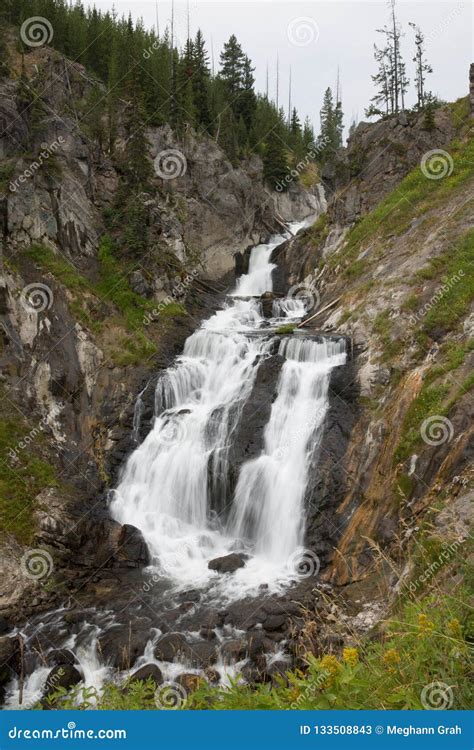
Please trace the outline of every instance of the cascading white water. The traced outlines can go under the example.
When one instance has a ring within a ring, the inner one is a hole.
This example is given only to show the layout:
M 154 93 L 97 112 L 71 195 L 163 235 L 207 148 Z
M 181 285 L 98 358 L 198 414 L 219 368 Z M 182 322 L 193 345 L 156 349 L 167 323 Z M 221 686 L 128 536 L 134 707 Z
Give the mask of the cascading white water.
M 244 296 L 259 296 L 273 289 L 272 276 L 272 272 L 276 268 L 276 264 L 270 262 L 271 256 L 274 249 L 288 238 L 288 236 L 278 235 L 271 239 L 268 243 L 255 246 L 252 250 L 249 261 L 249 269 L 248 274 L 241 276 L 238 282 L 234 294 Z M 290 224 L 291 234 L 296 234 L 309 222 L 303 221 Z
M 309 462 L 315 446 L 314 438 L 322 424 L 328 407 L 327 395 L 331 368 L 345 361 L 345 343 L 325 339 L 322 343 L 292 337 L 282 341 L 278 353 L 286 357 L 278 382 L 278 395 L 272 406 L 271 414 L 264 436 L 264 451 L 260 457 L 244 464 L 238 480 L 230 525 L 231 535 L 250 540 L 258 553 L 275 562 L 288 559 L 303 542 L 304 524 L 304 500 Z
M 204 584 L 215 576 L 206 565 L 212 557 L 227 554 L 239 544 L 249 544 L 253 557 L 233 578 L 234 588 L 242 593 L 246 586 L 278 579 L 288 558 L 302 542 L 304 528 L 303 503 L 310 453 L 325 415 L 330 368 L 344 360 L 343 347 L 336 343 L 299 340 L 296 335 L 280 344 L 280 353 L 286 357 L 278 384 L 278 392 L 265 433 L 265 449 L 262 456 L 242 466 L 234 499 L 230 495 L 227 484 L 228 452 L 244 404 L 251 392 L 260 361 L 268 354 L 271 344 L 269 336 L 255 335 L 267 322 L 261 317 L 259 301 L 251 298 L 272 290 L 272 251 L 288 237 L 279 235 L 266 244 L 255 247 L 251 254 L 248 274 L 241 277 L 225 308 L 214 315 L 186 341 L 183 354 L 159 381 L 156 392 L 156 415 L 152 430 L 129 459 L 111 505 L 112 516 L 119 522 L 132 524 L 140 529 L 162 574 L 183 586 Z M 306 309 L 299 300 L 283 300 L 278 310 L 288 317 L 302 317 Z M 292 226 L 293 231 L 300 229 L 305 222 Z

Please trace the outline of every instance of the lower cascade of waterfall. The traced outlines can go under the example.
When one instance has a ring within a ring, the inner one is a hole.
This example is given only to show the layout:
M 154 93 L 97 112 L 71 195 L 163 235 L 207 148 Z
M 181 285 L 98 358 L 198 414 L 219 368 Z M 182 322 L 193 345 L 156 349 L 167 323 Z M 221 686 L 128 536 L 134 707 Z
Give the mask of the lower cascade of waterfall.
M 277 352 L 285 358 L 264 437 L 264 450 L 260 456 L 243 464 L 234 493 L 228 483 L 229 451 L 244 405 L 251 393 L 260 363 L 274 350 L 275 336 L 271 333 L 283 323 L 302 318 L 306 311 L 304 300 L 289 298 L 275 301 L 272 320 L 264 320 L 259 296 L 272 290 L 272 252 L 289 236 L 279 235 L 251 250 L 248 273 L 239 279 L 234 293 L 228 296 L 226 306 L 211 317 L 186 342 L 183 353 L 157 382 L 154 425 L 147 437 L 129 458 L 111 503 L 111 513 L 118 522 L 140 528 L 151 553 L 157 573 L 172 580 L 178 587 L 201 586 L 214 583 L 220 593 L 232 598 L 251 593 L 261 584 L 283 584 L 294 572 L 294 557 L 305 541 L 304 499 L 310 461 L 319 441 L 328 404 L 327 394 L 331 369 L 345 361 L 344 340 L 315 341 L 297 333 L 282 339 Z M 224 579 L 207 567 L 210 560 L 237 551 L 250 555 L 245 566 Z M 289 226 L 294 234 L 305 222 Z
M 331 369 L 346 362 L 345 343 L 343 339 L 316 337 L 300 332 L 280 337 L 276 329 L 305 316 L 307 303 L 301 298 L 275 299 L 271 319 L 264 318 L 260 296 L 272 290 L 272 251 L 290 235 L 279 235 L 252 250 L 248 273 L 241 277 L 225 305 L 187 339 L 182 355 L 159 378 L 155 393 L 155 415 L 152 430 L 126 461 L 118 488 L 111 493 L 110 514 L 119 522 L 140 528 L 153 560 L 149 568 L 106 577 L 101 595 L 86 588 L 82 600 L 74 596 L 63 608 L 33 616 L 21 630 L 28 656 L 23 685 L 15 676 L 7 689 L 5 708 L 30 708 L 44 695 L 45 683 L 57 654 L 69 654 L 85 686 L 99 689 L 108 680 L 119 683 L 143 665 L 156 665 L 165 680 L 175 680 L 183 672 L 200 674 L 210 665 L 224 685 L 245 671 L 250 655 L 239 655 L 230 660 L 225 655 L 226 642 L 245 637 L 249 617 L 219 620 L 222 606 L 238 607 L 247 597 L 276 595 L 295 581 L 305 546 L 305 498 L 309 473 L 315 465 L 327 409 Z M 243 462 L 235 480 L 228 479 L 233 443 L 262 362 L 277 354 L 283 359 L 263 436 L 261 454 Z M 179 630 L 194 658 L 163 659 L 156 645 L 169 630 Z M 236 552 L 245 554 L 245 565 L 228 575 L 208 568 L 210 560 Z M 275 642 L 273 650 L 264 654 L 268 668 L 289 658 L 283 645 Z M 146 386 L 137 399 L 133 422 L 133 440 L 138 441 Z M 200 626 L 211 616 L 214 640 L 203 642 Z M 207 652 L 206 663 L 196 663 L 194 649 Z M 128 650 L 129 661 L 126 665 L 116 658 Z M 289 225 L 293 234 L 303 227 L 304 223 Z M 134 656 L 130 657 L 131 640 L 135 645 Z

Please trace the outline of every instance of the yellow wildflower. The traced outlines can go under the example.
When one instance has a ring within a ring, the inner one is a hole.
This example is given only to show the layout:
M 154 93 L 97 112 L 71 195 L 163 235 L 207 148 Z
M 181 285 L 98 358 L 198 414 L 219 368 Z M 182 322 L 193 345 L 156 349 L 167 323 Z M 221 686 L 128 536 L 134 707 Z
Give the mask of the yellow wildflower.
M 386 651 L 382 658 L 383 664 L 391 671 L 395 671 L 401 659 L 399 652 L 393 648 Z
M 319 677 L 321 680 L 321 684 L 327 687 L 333 683 L 334 678 L 341 669 L 341 665 L 335 655 L 329 654 L 323 656 L 320 660 L 321 671 Z
M 359 660 L 358 650 L 355 648 L 348 647 L 343 649 L 343 661 L 348 665 L 352 667 L 356 666 Z
M 418 614 L 418 623 L 420 634 L 424 634 L 431 633 L 434 627 L 433 623 L 428 619 L 427 615 L 423 614 Z
M 462 635 L 461 626 L 459 620 L 456 618 L 447 623 L 447 629 L 450 636 L 454 638 L 461 639 Z

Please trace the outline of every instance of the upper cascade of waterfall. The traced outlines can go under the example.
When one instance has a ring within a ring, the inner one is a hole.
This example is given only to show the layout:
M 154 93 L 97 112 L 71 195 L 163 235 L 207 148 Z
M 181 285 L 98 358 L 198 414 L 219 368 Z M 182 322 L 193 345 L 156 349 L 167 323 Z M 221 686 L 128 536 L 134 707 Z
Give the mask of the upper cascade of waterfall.
M 251 393 L 260 364 L 273 351 L 272 322 L 264 320 L 257 296 L 272 290 L 272 250 L 305 225 L 303 221 L 252 250 L 248 274 L 241 277 L 224 307 L 208 319 L 186 341 L 183 352 L 158 380 L 155 395 L 155 417 L 152 429 L 129 458 L 110 506 L 114 519 L 141 529 L 159 573 L 179 586 L 215 585 L 223 596 L 242 596 L 264 583 L 275 584 L 290 579 L 292 571 L 288 562 L 304 542 L 304 498 L 310 461 L 320 438 L 328 403 L 327 395 L 330 369 L 345 360 L 344 341 L 328 339 L 311 340 L 298 333 L 280 340 L 279 353 L 285 357 L 264 438 L 263 455 L 242 465 L 235 490 L 229 478 L 229 456 L 233 438 L 245 404 Z M 251 555 L 245 566 L 234 573 L 231 580 L 219 577 L 207 567 L 210 559 L 229 553 L 237 548 Z M 279 299 L 273 328 L 282 315 L 298 320 L 306 313 L 302 300 Z M 266 335 L 250 335 L 258 331 Z
M 276 268 L 276 264 L 271 262 L 271 256 L 275 248 L 293 236 L 310 223 L 307 219 L 289 225 L 289 231 L 284 234 L 273 236 L 268 243 L 258 245 L 253 248 L 250 256 L 248 273 L 240 277 L 234 294 L 242 296 L 259 296 L 265 293 L 273 290 L 272 272 Z
M 344 339 L 333 339 L 328 337 L 321 340 L 314 340 L 306 338 L 300 338 L 298 334 L 282 339 L 279 346 L 278 353 L 288 359 L 300 362 L 313 362 L 313 363 L 330 360 L 334 357 L 340 357 L 345 360 L 346 343 Z

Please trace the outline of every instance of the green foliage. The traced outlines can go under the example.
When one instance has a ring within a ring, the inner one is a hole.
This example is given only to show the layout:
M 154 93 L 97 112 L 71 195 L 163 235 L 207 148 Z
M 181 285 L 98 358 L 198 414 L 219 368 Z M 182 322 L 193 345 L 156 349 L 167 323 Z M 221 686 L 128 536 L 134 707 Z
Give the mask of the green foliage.
M 105 89 L 99 97 L 98 88 L 92 91 L 84 109 L 82 125 L 101 151 L 114 154 L 118 131 L 118 114 L 125 102 L 129 103 L 129 115 L 137 117 L 142 126 L 131 129 L 130 135 L 136 134 L 136 143 L 125 141 L 137 158 L 130 166 L 128 177 L 136 177 L 140 161 L 143 126 L 157 126 L 169 123 L 179 137 L 186 137 L 189 126 L 216 137 L 234 165 L 247 157 L 251 148 L 265 148 L 268 133 L 279 117 L 276 106 L 265 97 L 257 96 L 254 86 L 254 67 L 234 34 L 225 44 L 220 57 L 221 67 L 218 75 L 211 74 L 206 44 L 201 29 L 179 50 L 167 27 L 158 37 L 155 30 L 146 30 L 142 21 L 118 16 L 114 10 L 103 12 L 79 2 L 70 4 L 62 0 L 30 0 L 27 7 L 24 2 L 9 2 L 0 13 L 3 20 L 19 28 L 25 19 L 34 15 L 47 18 L 55 31 L 50 44 L 67 57 L 86 66 L 89 75 L 104 84 Z M 296 131 L 288 122 L 282 122 L 282 130 L 284 143 L 297 154 L 304 151 L 308 132 Z M 35 107 L 41 105 L 41 97 L 32 100 L 31 84 L 24 80 L 25 112 L 36 115 Z M 32 50 L 23 44 L 23 54 L 28 55 Z M 231 128 L 236 140 L 231 137 Z
M 455 191 L 463 186 L 472 176 L 472 165 L 474 161 L 474 138 L 464 141 L 454 141 L 447 149 L 453 160 L 454 167 L 451 175 L 447 175 L 441 179 L 428 179 L 423 173 L 420 166 L 415 167 L 389 195 L 372 211 L 357 222 L 348 234 L 342 256 L 348 264 L 345 271 L 346 276 L 357 276 L 367 268 L 367 260 L 356 261 L 357 256 L 366 245 L 378 238 L 382 240 L 394 235 L 400 235 L 408 229 L 415 218 L 420 218 L 429 210 L 436 209 Z M 332 262 L 339 262 L 341 256 L 337 255 Z
M 0 192 L 5 192 L 8 188 L 14 174 L 15 164 L 11 161 L 4 161 L 0 166 Z
M 400 441 L 394 456 L 394 461 L 397 462 L 407 459 L 414 451 L 417 444 L 421 443 L 422 439 L 420 429 L 424 420 L 431 416 L 439 415 L 442 416 L 446 413 L 446 408 L 445 401 L 450 389 L 449 385 L 443 384 L 435 386 L 429 386 L 424 384 L 418 396 L 411 402 L 404 419 Z
M 18 411 L 12 418 L 12 409 L 6 395 L 2 392 L 0 411 L 0 454 L 1 458 L 0 479 L 0 507 L 1 533 L 13 534 L 20 543 L 27 544 L 31 541 L 34 530 L 33 508 L 35 496 L 46 487 L 57 486 L 56 472 L 53 466 L 42 458 L 42 450 L 45 440 L 41 419 L 35 416 L 29 424 Z
M 286 190 L 287 185 L 284 181 L 285 177 L 288 173 L 288 165 L 286 155 L 286 148 L 281 133 L 281 128 L 277 125 L 269 134 L 267 140 L 267 147 L 265 152 L 263 161 L 264 167 L 264 177 L 267 182 L 274 190 L 278 188 L 280 192 Z
M 336 93 L 336 101 L 334 101 L 332 90 L 328 87 L 325 92 L 323 103 L 320 114 L 321 129 L 317 140 L 319 160 L 324 163 L 333 156 L 342 145 L 343 121 L 342 105 Z
M 452 330 L 458 322 L 467 312 L 474 297 L 474 276 L 472 272 L 474 260 L 474 230 L 470 230 L 463 236 L 441 256 L 431 261 L 425 272 L 432 273 L 437 277 L 442 276 L 442 286 L 439 294 L 424 317 L 421 328 L 428 334 L 438 331 L 446 332 Z
M 276 329 L 275 333 L 278 335 L 292 334 L 296 328 L 296 324 L 292 324 L 288 323 L 281 326 L 277 329 Z
M 400 351 L 403 345 L 399 339 L 396 340 L 391 338 L 391 332 L 390 311 L 386 310 L 377 315 L 373 324 L 373 329 L 379 336 L 383 345 L 383 350 L 382 361 L 391 361 Z
M 84 324 L 99 334 L 105 323 L 111 324 L 110 311 L 105 320 L 99 313 L 99 309 L 93 298 L 98 298 L 107 306 L 113 306 L 119 313 L 116 320 L 117 325 L 126 329 L 129 333 L 119 341 L 119 347 L 113 349 L 112 356 L 115 363 L 120 366 L 139 363 L 153 355 L 157 349 L 143 332 L 145 313 L 151 313 L 155 304 L 132 291 L 128 281 L 129 270 L 115 257 L 113 243 L 110 237 L 106 235 L 101 238 L 98 255 L 100 264 L 99 271 L 100 278 L 98 282 L 93 282 L 81 273 L 74 265 L 44 246 L 32 245 L 26 251 L 36 264 L 49 272 L 73 293 L 73 299 L 70 304 L 73 314 Z M 165 316 L 183 315 L 184 311 L 182 306 L 172 304 L 164 308 Z

